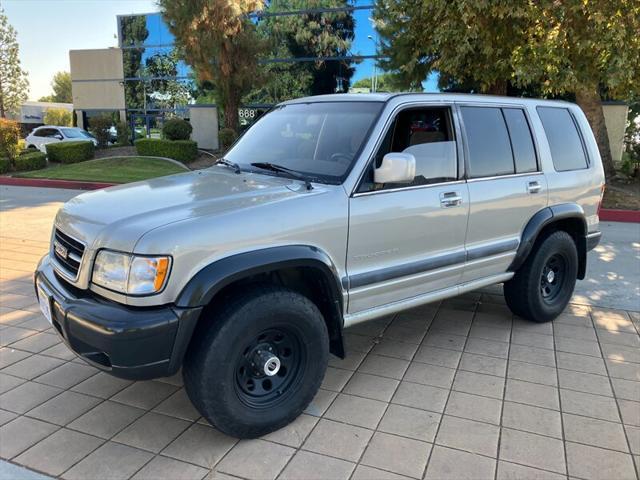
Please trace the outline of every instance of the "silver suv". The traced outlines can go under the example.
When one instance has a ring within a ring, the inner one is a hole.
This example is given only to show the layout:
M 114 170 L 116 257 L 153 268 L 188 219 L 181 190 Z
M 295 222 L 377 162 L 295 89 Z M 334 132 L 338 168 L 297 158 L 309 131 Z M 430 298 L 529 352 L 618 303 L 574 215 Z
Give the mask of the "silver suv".
M 577 279 L 585 277 L 587 252 L 600 241 L 598 209 L 605 179 L 596 143 L 583 112 L 572 103 L 470 95 L 420 94 L 342 94 L 300 99 L 279 104 L 245 133 L 216 167 L 82 194 L 65 204 L 56 215 L 50 252 L 39 263 L 34 279 L 42 310 L 71 350 L 91 364 L 123 378 L 145 379 L 175 374 L 182 367 L 187 391 L 197 409 L 221 431 L 240 437 L 256 437 L 284 426 L 300 414 L 316 394 L 325 372 L 330 352 L 344 358 L 343 328 L 497 283 L 503 283 L 507 304 L 516 315 L 538 322 L 552 321 L 568 305 Z

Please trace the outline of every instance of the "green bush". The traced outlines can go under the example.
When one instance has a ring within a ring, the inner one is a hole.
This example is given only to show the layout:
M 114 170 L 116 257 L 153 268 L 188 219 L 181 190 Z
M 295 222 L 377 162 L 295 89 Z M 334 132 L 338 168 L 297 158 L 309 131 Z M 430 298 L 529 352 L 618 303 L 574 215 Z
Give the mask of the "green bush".
M 188 121 L 178 118 L 171 118 L 164 123 L 162 131 L 164 138 L 171 140 L 189 140 L 192 130 L 192 126 Z
M 100 148 L 103 148 L 107 146 L 111 138 L 110 128 L 112 127 L 114 123 L 112 115 L 108 114 L 102 114 L 89 119 L 89 129 L 96 139 Z
M 36 170 L 44 168 L 47 166 L 46 154 L 38 151 L 34 152 L 25 153 L 21 154 L 15 161 L 15 170 L 18 171 Z
M 69 142 L 62 142 L 46 144 L 45 146 L 49 160 L 50 161 L 63 163 L 67 164 L 81 162 L 93 158 L 95 149 L 93 141 L 71 141 Z
M 3 174 L 9 172 L 11 165 L 10 160 L 7 158 L 0 158 L 0 174 Z
M 219 142 L 221 150 L 226 150 L 234 143 L 238 136 L 237 132 L 230 128 L 224 128 L 219 131 Z
M 117 140 L 117 144 L 120 146 L 125 146 L 130 144 L 130 129 L 127 123 L 128 122 L 120 121 L 116 124 Z
M 20 149 L 20 130 L 18 122 L 11 120 L 0 118 L 0 157 L 8 159 L 10 163 L 19 155 Z
M 143 156 L 151 156 L 171 158 L 185 163 L 189 163 L 198 157 L 197 143 L 190 140 L 172 140 L 144 138 L 135 141 L 136 150 L 138 155 Z

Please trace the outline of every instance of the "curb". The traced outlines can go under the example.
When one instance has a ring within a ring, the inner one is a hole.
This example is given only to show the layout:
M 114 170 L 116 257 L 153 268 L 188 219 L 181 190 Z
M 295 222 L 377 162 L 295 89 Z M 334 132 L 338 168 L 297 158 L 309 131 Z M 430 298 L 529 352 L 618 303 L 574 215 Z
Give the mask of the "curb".
M 0 176 L 0 185 L 30 187 L 53 188 L 84 190 L 95 190 L 113 186 L 118 184 L 96 182 L 76 181 L 65 180 L 43 179 L 18 178 L 14 177 L 4 177 Z
M 629 210 L 613 209 L 605 209 L 601 208 L 598 213 L 600 221 L 624 222 L 627 223 L 640 223 L 640 211 Z

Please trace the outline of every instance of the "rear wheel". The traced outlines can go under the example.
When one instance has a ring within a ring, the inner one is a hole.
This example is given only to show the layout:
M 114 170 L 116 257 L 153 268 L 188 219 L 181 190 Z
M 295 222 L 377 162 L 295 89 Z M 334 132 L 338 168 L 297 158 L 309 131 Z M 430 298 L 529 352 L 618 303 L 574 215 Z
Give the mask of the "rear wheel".
M 504 293 L 507 304 L 514 314 L 539 323 L 553 320 L 564 310 L 572 297 L 576 281 L 578 268 L 578 255 L 574 240 L 567 232 L 558 231 L 549 235 L 540 242 L 511 280 L 504 284 Z
M 185 360 L 184 369 L 185 387 L 196 408 L 217 428 L 227 434 L 242 438 L 254 438 L 278 429 L 293 421 L 313 399 L 323 379 L 328 359 L 329 341 L 326 325 L 320 312 L 312 301 L 294 291 L 274 286 L 256 286 L 234 297 L 218 310 L 203 320 L 209 325 L 198 330 Z

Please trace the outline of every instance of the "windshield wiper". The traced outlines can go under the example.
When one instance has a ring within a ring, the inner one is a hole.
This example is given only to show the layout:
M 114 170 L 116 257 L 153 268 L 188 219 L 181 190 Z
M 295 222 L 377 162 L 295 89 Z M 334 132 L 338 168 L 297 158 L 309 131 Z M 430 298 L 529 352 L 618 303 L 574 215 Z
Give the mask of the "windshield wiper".
M 293 178 L 303 181 L 307 190 L 313 189 L 313 187 L 309 179 L 309 178 L 295 170 L 276 164 L 268 162 L 252 162 L 251 165 L 259 168 L 285 174 Z
M 240 166 L 236 163 L 229 160 L 223 157 L 216 162 L 216 164 L 219 164 L 227 166 L 234 169 L 235 174 L 240 174 L 241 170 Z

